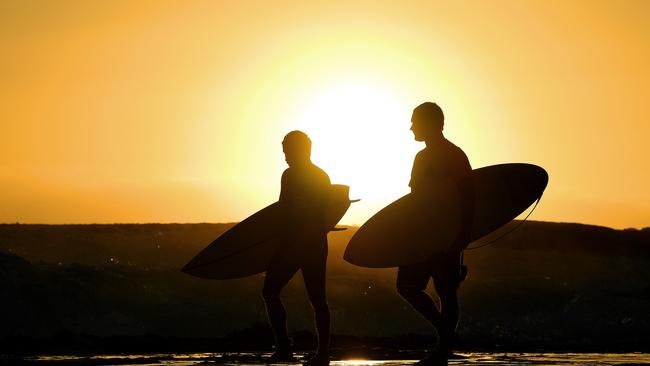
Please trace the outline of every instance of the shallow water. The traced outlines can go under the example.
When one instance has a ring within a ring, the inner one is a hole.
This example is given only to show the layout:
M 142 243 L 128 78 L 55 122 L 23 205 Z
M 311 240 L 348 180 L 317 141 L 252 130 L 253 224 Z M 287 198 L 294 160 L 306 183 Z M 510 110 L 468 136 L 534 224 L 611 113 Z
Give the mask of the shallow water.
M 218 365 L 265 365 L 263 358 L 270 355 L 263 353 L 205 353 L 183 354 L 150 354 L 71 356 L 37 356 L 23 359 L 29 363 L 40 364 L 56 363 L 58 365 L 64 364 L 85 365 L 159 365 L 182 366 L 195 365 L 199 366 Z M 449 361 L 449 365 L 620 365 L 637 365 L 650 364 L 650 354 L 646 353 L 458 353 L 458 358 Z M 418 360 L 375 360 L 350 359 L 332 361 L 331 366 L 384 366 L 411 365 Z M 300 354 L 296 356 L 296 362 L 283 365 L 299 365 L 305 354 Z

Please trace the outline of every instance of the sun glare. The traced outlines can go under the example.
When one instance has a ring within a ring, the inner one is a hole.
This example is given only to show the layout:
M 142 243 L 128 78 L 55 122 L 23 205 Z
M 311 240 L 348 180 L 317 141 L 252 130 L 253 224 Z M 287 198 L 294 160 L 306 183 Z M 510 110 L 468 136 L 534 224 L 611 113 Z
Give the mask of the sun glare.
M 360 224 L 374 212 L 401 195 L 408 193 L 408 182 L 413 156 L 422 146 L 414 142 L 410 129 L 410 115 L 412 107 L 394 94 L 387 92 L 388 88 L 384 88 L 368 83 L 343 83 L 315 92 L 312 98 L 305 101 L 304 107 L 295 118 L 295 127 L 304 131 L 313 139 L 312 160 L 328 172 L 333 183 L 350 184 L 352 198 L 359 198 L 363 200 L 354 206 L 342 221 L 347 224 Z
M 385 361 L 372 360 L 360 359 L 352 359 L 348 360 L 342 360 L 333 364 L 335 364 L 346 366 L 362 366 L 366 365 L 370 366 L 375 365 L 379 365 L 383 363 L 388 363 Z

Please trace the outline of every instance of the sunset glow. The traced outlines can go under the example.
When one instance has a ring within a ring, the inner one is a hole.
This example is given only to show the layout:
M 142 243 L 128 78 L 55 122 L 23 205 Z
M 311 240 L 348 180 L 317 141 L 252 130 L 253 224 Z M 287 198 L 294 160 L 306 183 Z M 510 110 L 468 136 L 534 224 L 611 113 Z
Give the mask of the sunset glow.
M 342 224 L 360 224 L 378 209 L 406 192 L 414 154 L 424 146 L 414 141 L 409 129 L 411 109 L 427 99 L 440 103 L 446 115 L 445 136 L 465 150 L 474 168 L 506 162 L 527 162 L 543 166 L 550 174 L 549 186 L 533 219 L 641 228 L 650 225 L 650 173 L 646 163 L 650 154 L 647 100 L 650 95 L 650 59 L 648 15 L 649 1 L 544 2 L 326 2 L 178 2 L 174 1 L 44 2 L 4 1 L 0 7 L 0 188 L 0 222 L 52 223 L 131 222 L 236 222 L 278 199 L 280 175 L 286 166 L 280 144 L 285 133 L 301 128 L 313 139 L 313 161 L 329 173 L 333 182 L 351 185 L 351 197 L 363 199 L 344 216 Z
M 303 110 L 295 118 L 295 128 L 309 132 L 315 143 L 313 150 L 313 161 L 325 169 L 329 174 L 332 182 L 351 185 L 351 195 L 375 205 L 372 209 L 379 210 L 382 204 L 409 192 L 403 181 L 409 176 L 412 157 L 417 148 L 409 131 L 410 123 L 409 106 L 407 102 L 399 99 L 385 86 L 358 83 L 354 84 L 340 83 L 322 91 L 315 93 L 313 99 L 305 101 Z M 348 218 L 355 222 L 360 222 L 363 218 L 358 211 L 349 213 Z

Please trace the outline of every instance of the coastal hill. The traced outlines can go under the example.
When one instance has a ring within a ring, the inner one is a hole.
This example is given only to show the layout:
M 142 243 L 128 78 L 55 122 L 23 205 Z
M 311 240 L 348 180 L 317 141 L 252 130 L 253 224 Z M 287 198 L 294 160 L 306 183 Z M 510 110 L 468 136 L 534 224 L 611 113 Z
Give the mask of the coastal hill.
M 7 340 L 25 337 L 47 338 L 67 334 L 107 337 L 127 337 L 146 336 L 188 338 L 214 338 L 232 336 L 266 320 L 260 293 L 263 275 L 228 281 L 212 281 L 195 278 L 179 272 L 179 268 L 232 224 L 124 224 L 102 225 L 44 225 L 2 224 L 0 228 L 0 292 L 2 299 L 0 336 Z M 597 347 L 632 350 L 646 349 L 650 333 L 650 236 L 650 230 L 617 230 L 589 225 L 541 222 L 527 222 L 510 234 L 486 247 L 466 251 L 465 261 L 469 268 L 468 279 L 460 286 L 462 317 L 459 329 L 460 344 L 528 346 L 547 349 Z M 397 294 L 394 287 L 395 269 L 368 269 L 353 266 L 342 260 L 342 252 L 356 228 L 351 226 L 347 231 L 329 233 L 328 292 L 335 334 L 360 337 L 400 337 L 411 334 L 430 336 L 434 333 Z M 289 329 L 297 334 L 313 328 L 311 310 L 299 274 L 282 293 L 289 313 Z

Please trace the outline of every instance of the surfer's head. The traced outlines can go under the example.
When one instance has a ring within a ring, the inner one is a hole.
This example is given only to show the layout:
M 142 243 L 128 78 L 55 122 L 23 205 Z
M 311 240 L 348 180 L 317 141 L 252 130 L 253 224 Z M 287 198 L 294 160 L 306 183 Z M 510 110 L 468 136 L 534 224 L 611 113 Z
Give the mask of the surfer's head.
M 415 141 L 428 141 L 442 137 L 442 131 L 444 127 L 444 115 L 441 108 L 435 103 L 429 102 L 425 102 L 416 107 L 413 111 L 411 120 L 412 124 L 410 129 L 414 134 Z
M 284 138 L 282 142 L 283 150 L 287 164 L 290 166 L 299 165 L 310 161 L 311 147 L 311 140 L 304 132 L 296 130 L 288 133 Z

